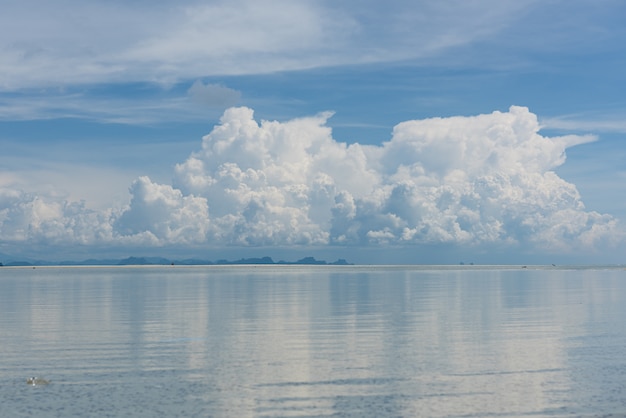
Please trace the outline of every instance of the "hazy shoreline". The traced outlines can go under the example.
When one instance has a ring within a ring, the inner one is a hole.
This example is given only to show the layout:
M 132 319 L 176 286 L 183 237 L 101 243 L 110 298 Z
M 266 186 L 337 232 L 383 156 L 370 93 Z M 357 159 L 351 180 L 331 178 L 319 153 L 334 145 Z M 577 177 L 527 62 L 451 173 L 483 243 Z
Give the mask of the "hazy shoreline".
M 626 265 L 519 265 L 515 264 L 497 265 L 466 265 L 444 264 L 299 264 L 295 263 L 257 264 L 245 263 L 239 264 L 234 263 L 230 264 L 175 264 L 171 265 L 161 264 L 131 264 L 121 265 L 113 264 L 109 265 L 95 264 L 66 265 L 62 264 L 20 265 L 7 265 L 0 267 L 0 270 L 56 269 L 177 269 L 291 269 L 314 268 L 328 269 L 379 270 L 421 270 L 425 271 L 432 270 L 444 271 L 463 270 L 626 270 Z

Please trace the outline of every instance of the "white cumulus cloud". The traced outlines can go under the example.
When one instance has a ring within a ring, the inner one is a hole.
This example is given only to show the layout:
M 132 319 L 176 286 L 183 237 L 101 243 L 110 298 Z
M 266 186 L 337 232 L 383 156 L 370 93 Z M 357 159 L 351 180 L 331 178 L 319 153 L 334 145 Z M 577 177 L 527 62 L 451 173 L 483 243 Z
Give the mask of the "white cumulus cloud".
M 592 136 L 569 136 L 549 138 L 540 135 L 536 116 L 525 108 L 513 106 L 509 111 L 469 117 L 438 118 L 400 123 L 394 128 L 392 139 L 381 146 L 347 145 L 334 140 L 326 123 L 329 113 L 285 122 L 255 121 L 250 108 L 233 108 L 226 111 L 219 125 L 203 139 L 202 149 L 176 168 L 174 186 L 186 194 L 205 197 L 220 236 L 231 242 L 251 244 L 321 243 L 364 244 L 389 243 L 460 243 L 473 244 L 502 242 L 534 244 L 556 249 L 592 244 L 611 235 L 617 221 L 608 216 L 586 211 L 575 186 L 558 177 L 553 170 L 565 162 L 565 148 L 596 139 Z
M 78 245 L 112 241 L 112 233 L 109 221 L 111 215 L 110 211 L 99 212 L 88 209 L 82 202 L 71 202 L 52 196 L 37 195 L 7 188 L 0 188 L 0 243 L 26 244 L 30 243 L 50 245 Z
M 596 140 L 593 136 L 548 137 L 541 135 L 537 117 L 526 108 L 513 106 L 507 111 L 468 117 L 435 118 L 402 122 L 395 127 L 390 140 L 379 146 L 336 142 L 327 123 L 330 112 L 284 122 L 256 120 L 251 108 L 242 107 L 226 109 L 218 125 L 202 139 L 202 147 L 176 166 L 172 185 L 157 184 L 144 175 L 130 185 L 130 201 L 126 207 L 101 211 L 88 210 L 85 205 L 11 190 L 8 186 L 0 191 L 0 234 L 3 242 L 27 242 L 77 244 L 256 246 L 322 245 L 365 246 L 448 244 L 471 246 L 507 245 L 560 252 L 588 249 L 623 239 L 617 220 L 611 216 L 586 210 L 576 187 L 558 176 L 554 170 L 565 162 L 567 147 Z
M 175 189 L 170 186 L 155 184 L 148 177 L 142 176 L 131 185 L 130 190 L 132 198 L 129 207 L 115 220 L 113 225 L 117 234 L 121 237 L 129 238 L 133 241 L 158 244 L 190 244 L 204 241 L 209 225 L 207 202 L 205 198 L 193 196 L 183 196 L 180 190 Z

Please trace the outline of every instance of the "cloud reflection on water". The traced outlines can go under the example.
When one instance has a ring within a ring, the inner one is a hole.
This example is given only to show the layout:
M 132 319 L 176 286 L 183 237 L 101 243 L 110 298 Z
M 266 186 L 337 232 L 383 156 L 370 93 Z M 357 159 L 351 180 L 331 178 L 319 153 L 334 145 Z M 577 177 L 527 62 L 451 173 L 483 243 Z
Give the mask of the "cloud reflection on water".
M 3 269 L 0 273 L 0 352 L 4 360 L 3 375 L 19 378 L 40 370 L 56 384 L 58 398 L 46 400 L 71 412 L 85 403 L 113 404 L 119 413 L 180 413 L 184 404 L 185 411 L 216 416 L 280 416 L 311 415 L 374 416 L 539 415 L 578 414 L 626 409 L 616 391 L 625 384 L 619 373 L 626 365 L 618 357 L 626 336 L 626 326 L 622 325 L 625 293 L 624 270 L 537 270 L 378 268 L 227 267 L 213 268 L 167 268 L 131 269 Z M 10 412 L 20 409 L 4 384 L 0 386 L 0 399 Z M 136 402 L 127 402 L 131 392 Z M 35 410 L 47 406 L 31 404 Z

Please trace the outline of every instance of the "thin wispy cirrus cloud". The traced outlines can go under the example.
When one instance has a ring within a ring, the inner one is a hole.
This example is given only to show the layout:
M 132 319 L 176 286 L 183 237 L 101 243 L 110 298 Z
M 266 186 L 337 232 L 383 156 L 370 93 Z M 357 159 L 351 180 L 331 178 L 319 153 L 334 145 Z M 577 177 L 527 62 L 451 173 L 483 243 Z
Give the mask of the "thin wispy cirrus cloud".
M 425 57 L 444 49 L 473 42 L 497 33 L 502 26 L 532 5 L 534 1 L 500 2 L 494 1 L 472 2 L 454 1 L 445 3 L 393 1 L 382 5 L 375 1 L 348 2 L 265 0 L 158 2 L 154 3 L 98 2 L 87 3 L 69 0 L 51 5 L 47 2 L 30 2 L 7 1 L 2 19 L 3 59 L 0 83 L 6 89 L 105 82 L 154 81 L 165 83 L 217 74 L 252 74 L 336 65 L 355 64 Z
M 624 154 L 619 117 L 626 107 L 606 85 L 623 79 L 617 68 L 607 68 L 592 79 L 590 56 L 619 65 L 612 54 L 620 50 L 625 35 L 615 15 L 625 7 L 611 0 L 592 7 L 585 2 L 490 1 L 408 2 L 240 1 L 230 2 L 65 2 L 31 4 L 9 1 L 0 20 L 0 121 L 5 148 L 0 175 L 0 252 L 20 256 L 32 255 L 62 258 L 77 254 L 166 254 L 174 251 L 191 256 L 217 254 L 333 254 L 359 262 L 387 262 L 457 262 L 460 256 L 491 262 L 558 259 L 617 263 L 625 242 L 621 206 L 594 184 L 623 175 L 626 169 L 615 159 L 599 174 L 581 177 L 607 156 Z M 47 170 L 28 169 L 43 164 Z

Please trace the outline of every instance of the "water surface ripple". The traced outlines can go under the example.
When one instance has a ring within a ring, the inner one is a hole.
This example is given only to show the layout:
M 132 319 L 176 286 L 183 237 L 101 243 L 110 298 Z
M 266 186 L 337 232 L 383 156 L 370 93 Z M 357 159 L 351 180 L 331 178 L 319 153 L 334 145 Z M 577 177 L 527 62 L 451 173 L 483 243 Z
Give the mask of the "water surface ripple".
M 164 417 L 187 416 L 228 417 L 498 417 L 620 416 L 626 413 L 626 272 L 623 268 L 420 267 L 402 266 L 371 267 L 291 266 L 200 267 L 165 266 L 145 268 L 0 268 L 0 417 Z M 51 380 L 48 386 L 28 386 L 25 379 L 36 376 Z

